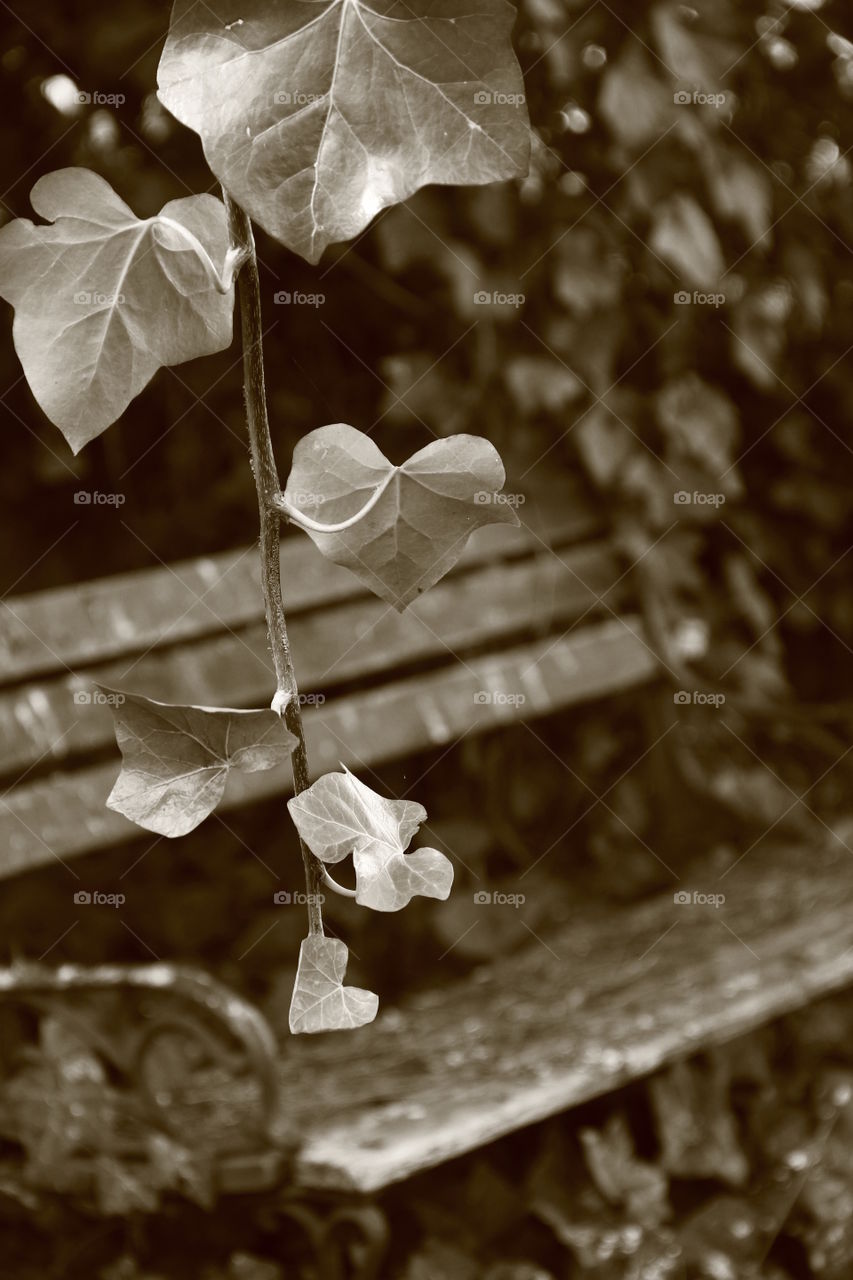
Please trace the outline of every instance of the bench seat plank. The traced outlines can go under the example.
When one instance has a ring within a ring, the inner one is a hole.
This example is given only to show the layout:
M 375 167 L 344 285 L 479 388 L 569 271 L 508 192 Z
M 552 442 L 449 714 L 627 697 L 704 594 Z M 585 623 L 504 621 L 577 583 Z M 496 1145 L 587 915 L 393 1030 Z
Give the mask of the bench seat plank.
M 106 661 L 129 652 L 140 652 L 156 644 L 184 642 L 232 628 L 237 629 L 262 619 L 263 611 L 257 548 L 250 545 L 227 553 L 20 596 L 0 602 L 0 684 Z M 522 508 L 522 529 L 494 525 L 477 531 L 459 561 L 460 570 L 498 558 L 528 552 L 543 540 L 565 543 L 594 536 L 601 523 L 579 487 L 572 485 L 559 492 L 539 495 Z M 295 533 L 284 538 L 281 545 L 281 571 L 289 616 L 336 602 L 365 596 L 368 592 L 349 571 L 325 559 L 306 535 Z
M 623 573 L 618 559 L 608 542 L 598 541 L 496 565 L 485 565 L 459 577 L 444 580 L 401 615 L 373 596 L 294 616 L 289 629 L 301 693 L 326 696 L 340 684 L 389 672 L 400 673 L 420 662 L 449 659 L 451 653 L 526 634 L 544 634 L 597 607 L 604 593 L 611 609 L 621 602 L 612 588 Z M 60 762 L 81 754 L 113 749 L 113 721 L 107 706 L 77 701 L 89 695 L 93 681 L 170 702 L 246 707 L 268 705 L 274 682 L 264 623 L 237 632 L 231 629 L 175 647 L 160 646 L 140 656 L 132 654 L 108 664 L 0 692 L 0 777 L 10 777 L 38 762 Z
M 306 709 L 306 733 L 313 772 L 320 774 L 347 762 L 354 770 L 450 743 L 469 732 L 543 715 L 576 703 L 626 690 L 650 679 L 658 668 L 635 616 L 588 624 L 557 639 L 551 637 L 494 654 L 459 661 L 431 673 L 334 699 Z M 49 775 L 32 783 L 24 782 L 0 798 L 0 878 L 59 859 L 63 860 L 148 835 L 103 805 L 119 769 L 117 760 L 98 765 Z M 265 773 L 231 774 L 221 808 L 228 809 L 286 792 L 289 780 L 285 769 Z M 526 701 L 474 700 L 479 692 L 522 694 Z
M 347 1034 L 345 1088 L 341 1085 L 340 1035 L 293 1038 L 282 1049 L 280 1128 L 290 1134 L 306 1134 L 296 1161 L 296 1182 L 310 1189 L 371 1192 L 614 1089 L 678 1057 L 737 1036 L 853 981 L 853 862 L 847 849 L 831 837 L 823 849 L 756 848 L 724 879 L 701 887 L 728 895 L 723 907 L 675 905 L 671 892 L 649 901 L 595 915 L 586 911 L 521 954 L 505 958 L 451 987 L 427 994 L 401 1010 L 381 1011 L 375 1024 Z

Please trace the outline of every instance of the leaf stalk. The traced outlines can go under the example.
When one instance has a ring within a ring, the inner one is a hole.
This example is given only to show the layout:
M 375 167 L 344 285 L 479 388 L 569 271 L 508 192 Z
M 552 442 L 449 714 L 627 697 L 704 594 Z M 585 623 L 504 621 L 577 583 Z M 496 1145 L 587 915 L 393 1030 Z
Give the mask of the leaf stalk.
M 348 519 L 335 524 L 324 524 L 313 519 L 291 505 L 285 493 L 281 492 L 274 496 L 273 505 L 282 517 L 306 530 L 322 533 L 339 533 L 351 528 L 361 521 L 378 503 L 397 471 L 395 467 L 377 487 L 371 497 L 361 509 Z
M 211 283 L 217 292 L 224 295 L 229 292 L 240 269 L 247 260 L 248 255 L 244 246 L 236 246 L 228 249 L 221 273 L 217 268 L 204 246 L 194 233 L 178 221 L 167 216 L 160 214 L 149 221 L 155 224 L 163 225 L 180 234 L 199 257 Z

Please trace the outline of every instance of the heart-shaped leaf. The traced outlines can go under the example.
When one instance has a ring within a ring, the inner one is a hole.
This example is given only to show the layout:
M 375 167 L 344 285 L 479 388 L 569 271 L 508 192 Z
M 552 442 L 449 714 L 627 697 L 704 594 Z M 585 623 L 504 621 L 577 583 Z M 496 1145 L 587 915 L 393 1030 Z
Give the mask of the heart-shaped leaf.
M 237 710 L 165 704 L 137 695 L 104 689 L 114 716 L 117 741 L 123 757 L 123 768 L 106 803 L 110 807 L 143 828 L 170 837 L 182 836 L 197 827 L 219 805 L 230 769 L 250 772 L 265 771 L 287 762 L 296 741 L 273 710 Z
M 378 996 L 368 990 L 342 986 L 348 959 L 348 950 L 341 940 L 320 936 L 309 936 L 301 944 L 296 978 L 289 1015 L 290 1031 L 295 1034 L 351 1029 L 373 1022 L 378 1008 Z
M 288 808 L 300 834 L 313 853 L 323 862 L 335 864 L 352 852 L 356 874 L 356 902 L 378 911 L 397 911 L 417 895 L 445 900 L 449 895 L 453 879 L 453 867 L 445 855 L 433 849 L 424 849 L 405 856 L 404 850 L 427 815 L 422 805 L 408 801 L 387 800 L 346 771 L 324 775 L 309 788 L 288 802 Z
M 481 184 L 525 174 L 529 157 L 529 132 L 521 75 L 509 38 L 515 11 L 505 0 L 407 0 L 320 0 L 272 4 L 267 0 L 175 0 L 170 34 L 163 52 L 158 77 L 160 100 L 179 120 L 200 134 L 209 166 L 227 189 L 268 232 L 313 263 L 328 244 L 354 238 L 382 208 L 403 200 L 426 183 Z
M 172 365 L 228 348 L 232 335 L 233 289 L 218 293 L 195 240 L 218 270 L 224 266 L 229 244 L 224 204 L 210 195 L 197 195 L 169 202 L 157 217 L 139 220 L 103 178 L 83 168 L 67 168 L 44 176 L 32 187 L 31 204 L 47 225 L 19 219 L 0 229 L 0 295 L 15 307 L 14 343 L 33 394 L 44 412 L 62 431 L 75 453 L 114 422 L 161 366 Z
M 461 555 L 471 531 L 493 522 L 519 523 L 515 511 L 501 491 L 505 480 L 504 468 L 496 449 L 483 438 L 463 434 L 431 443 L 395 468 L 369 437 L 349 425 L 337 424 L 317 429 L 301 439 L 296 448 L 284 498 L 293 512 L 328 525 L 342 523 L 360 511 L 381 490 L 378 500 L 358 523 L 338 534 L 306 530 L 326 557 L 350 569 L 363 583 L 400 611 L 447 573 Z

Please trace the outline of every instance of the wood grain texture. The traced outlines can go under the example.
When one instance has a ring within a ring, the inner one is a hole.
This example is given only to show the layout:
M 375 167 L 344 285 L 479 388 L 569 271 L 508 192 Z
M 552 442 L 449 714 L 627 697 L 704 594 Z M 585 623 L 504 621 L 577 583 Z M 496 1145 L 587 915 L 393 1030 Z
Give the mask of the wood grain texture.
M 0 603 L 0 686 L 36 675 L 74 670 L 158 645 L 184 642 L 259 622 L 264 616 L 256 545 L 252 545 L 222 554 L 11 598 Z M 565 543 L 593 535 L 600 522 L 578 486 L 563 486 L 561 492 L 540 493 L 522 507 L 522 529 L 495 526 L 476 532 L 460 561 L 457 571 L 508 556 L 528 553 L 545 543 Z M 326 560 L 306 536 L 294 533 L 281 543 L 281 570 L 289 616 L 368 593 L 348 571 Z
M 402 1009 L 381 1009 L 376 1024 L 346 1034 L 346 1089 L 341 1090 L 341 1035 L 291 1039 L 282 1048 L 280 1131 L 305 1134 L 296 1165 L 296 1181 L 304 1188 L 372 1192 L 645 1075 L 667 1061 L 733 1037 L 853 981 L 853 863 L 848 848 L 830 837 L 823 849 L 754 848 L 721 882 L 674 884 L 674 889 L 726 894 L 723 906 L 678 905 L 671 892 L 627 908 L 581 912 L 556 932 L 460 982 L 425 995 Z
M 501 564 L 487 564 L 440 583 L 402 615 L 372 596 L 332 604 L 326 608 L 295 614 L 289 628 L 300 690 L 305 695 L 329 697 L 337 686 L 363 678 L 401 672 L 419 663 L 451 660 L 459 653 L 516 636 L 545 634 L 596 608 L 602 595 L 611 609 L 619 607 L 621 595 L 611 589 L 623 572 L 610 545 L 603 540 L 550 551 Z M 113 748 L 114 733 L 110 709 L 89 700 L 93 682 L 169 702 L 256 708 L 268 705 L 274 680 L 264 623 L 258 620 L 246 628 L 221 627 L 218 633 L 175 646 L 168 643 L 101 665 L 36 681 L 0 692 L 0 777 L 13 777 L 37 762 L 66 762 L 78 755 Z
M 306 709 L 306 731 L 312 770 L 315 776 L 345 763 L 355 770 L 448 744 L 467 733 L 546 714 L 578 702 L 626 690 L 653 677 L 657 662 L 642 638 L 638 619 L 630 616 L 581 626 L 565 635 L 455 662 L 435 672 L 344 696 Z M 104 804 L 118 771 L 118 760 L 89 767 L 52 773 L 34 782 L 26 782 L 0 797 L 0 878 L 140 837 L 139 829 Z M 232 774 L 221 806 L 225 810 L 286 792 L 290 781 L 286 770 L 255 774 Z M 504 701 L 507 694 L 525 701 Z M 476 699 L 481 692 L 490 695 L 486 701 Z

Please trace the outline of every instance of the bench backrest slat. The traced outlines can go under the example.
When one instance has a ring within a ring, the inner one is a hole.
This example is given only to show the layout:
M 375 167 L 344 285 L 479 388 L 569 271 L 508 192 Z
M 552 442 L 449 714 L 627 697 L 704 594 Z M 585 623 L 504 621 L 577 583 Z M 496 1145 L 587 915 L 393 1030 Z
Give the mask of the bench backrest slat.
M 293 653 L 303 695 L 328 697 L 335 688 L 358 679 L 402 672 L 420 662 L 440 660 L 505 636 L 544 634 L 594 608 L 622 573 L 610 545 L 597 542 L 472 571 L 440 583 L 402 614 L 369 596 L 293 617 L 290 628 Z M 104 704 L 78 701 L 92 696 L 93 682 L 142 693 L 165 702 L 188 702 L 204 705 L 262 706 L 268 702 L 272 676 L 264 624 L 259 622 L 241 631 L 227 630 L 177 646 L 162 646 L 72 675 L 38 681 L 0 692 L 0 778 L 13 776 L 38 762 L 42 766 L 112 747 L 112 717 Z M 612 591 L 606 598 L 611 609 L 620 602 Z
M 41 674 L 93 665 L 129 653 L 138 653 L 163 642 L 175 643 L 246 626 L 263 618 L 257 547 L 250 546 L 222 554 L 12 598 L 0 602 L 0 686 Z M 559 493 L 537 495 L 523 510 L 531 531 L 495 525 L 477 531 L 461 557 L 460 568 L 471 567 L 502 556 L 530 552 L 539 537 L 564 543 L 593 535 L 602 523 L 579 488 L 565 485 Z M 346 570 L 325 559 L 304 534 L 292 534 L 281 541 L 281 569 L 289 615 L 368 594 L 365 588 Z
M 638 620 L 629 616 L 586 625 L 564 635 L 492 654 L 468 658 L 432 673 L 337 698 L 306 709 L 306 731 L 313 771 L 319 773 L 339 767 L 340 761 L 361 769 L 454 741 L 470 731 L 544 714 L 578 702 L 628 689 L 652 678 L 657 663 L 641 636 Z M 103 805 L 118 771 L 118 761 L 113 761 L 48 776 L 22 785 L 0 798 L 0 877 L 139 838 L 155 840 Z M 226 810 L 285 792 L 289 781 L 284 770 L 231 776 L 221 808 Z M 526 702 L 476 701 L 479 692 L 523 694 Z

